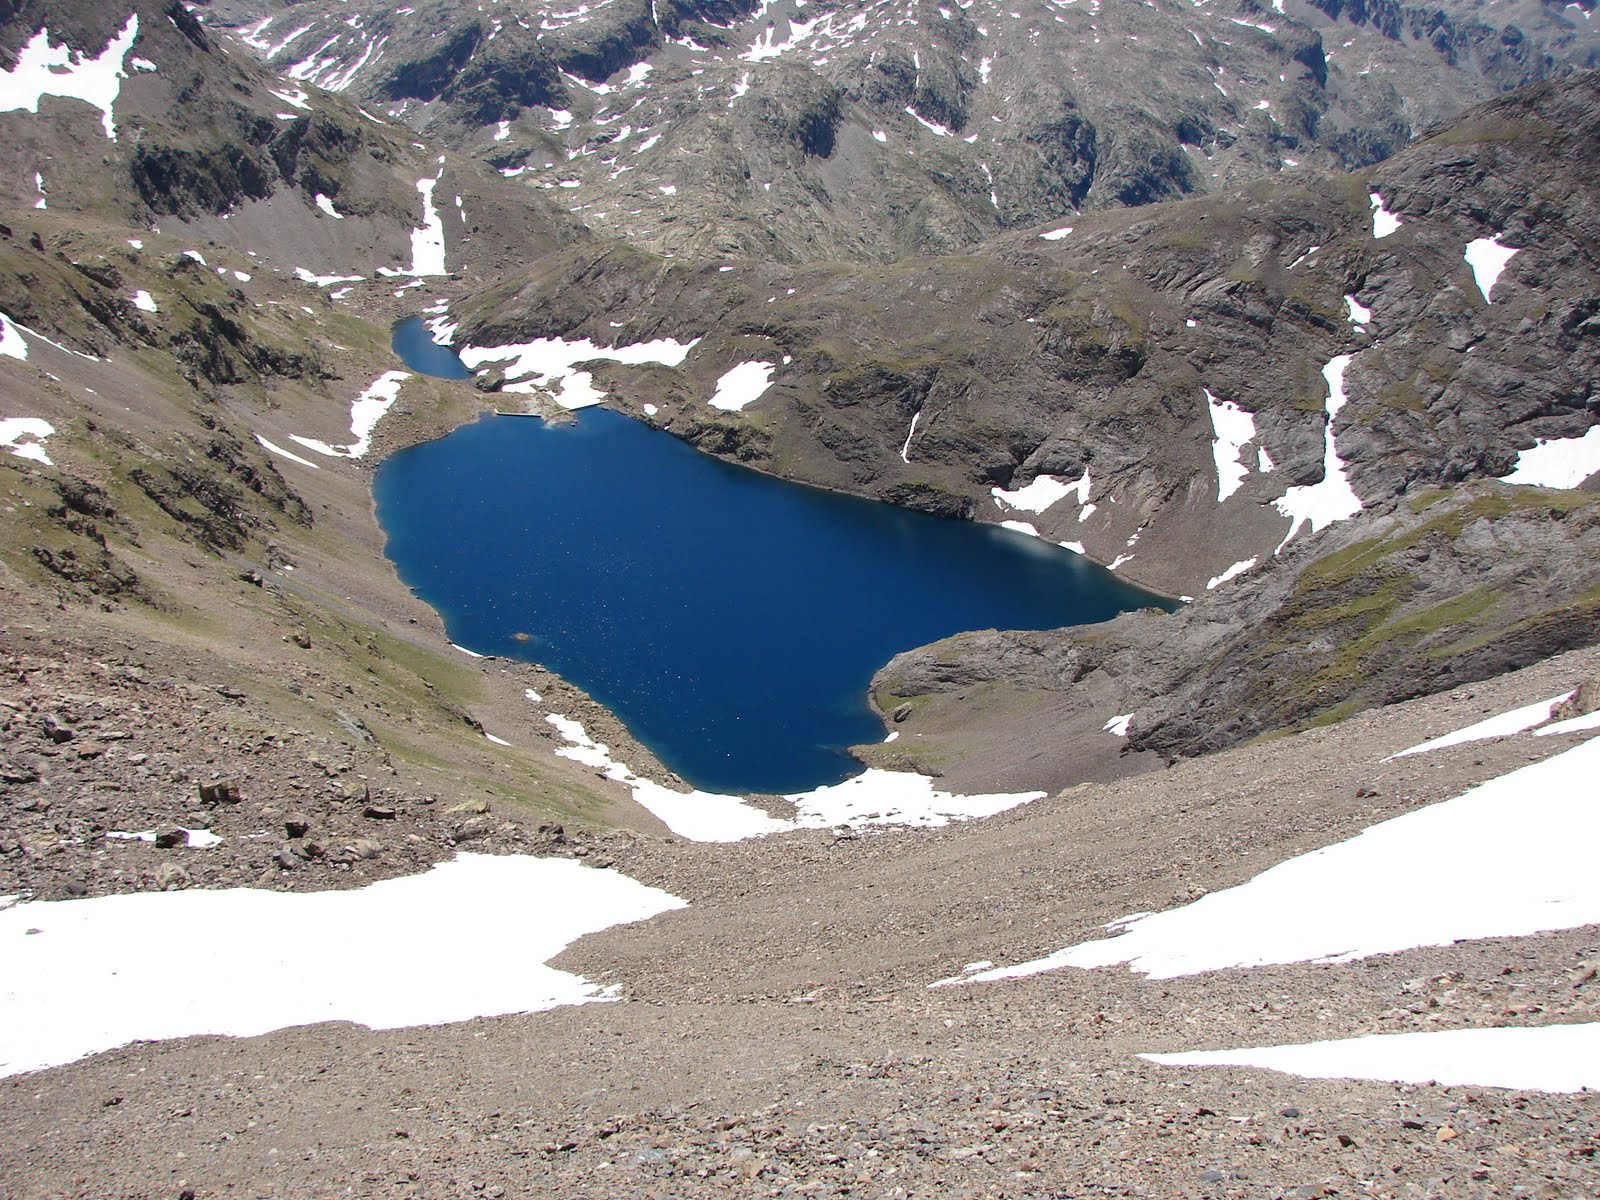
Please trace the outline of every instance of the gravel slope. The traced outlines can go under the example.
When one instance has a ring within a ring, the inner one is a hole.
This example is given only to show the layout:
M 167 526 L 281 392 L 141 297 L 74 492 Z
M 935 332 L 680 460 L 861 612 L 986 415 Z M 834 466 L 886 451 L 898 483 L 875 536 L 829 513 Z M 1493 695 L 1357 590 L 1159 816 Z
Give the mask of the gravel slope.
M 1600 671 L 1600 654 L 1584 651 L 1463 691 L 1114 784 L 1081 788 L 987 821 L 944 829 L 847 837 L 808 833 L 729 847 L 626 840 L 607 847 L 623 869 L 692 900 L 690 908 L 583 940 L 556 963 L 626 987 L 623 1002 L 379 1034 L 341 1023 L 239 1040 L 208 1038 L 125 1047 L 67 1067 L 0 1081 L 0 1176 L 6 1196 L 546 1195 L 1179 1196 L 1579 1196 L 1599 1188 L 1594 1096 L 1296 1079 L 1266 1072 L 1157 1067 L 1134 1056 L 1145 1051 L 1278 1043 L 1364 1033 L 1595 1019 L 1600 934 L 1594 927 L 1527 938 L 1472 941 L 1347 964 L 1286 966 L 1152 982 L 1116 968 L 930 991 L 925 985 L 979 958 L 1015 962 L 1089 935 L 1116 916 L 1177 903 L 1245 879 L 1273 863 L 1551 753 L 1572 738 L 1509 738 L 1382 763 L 1381 756 L 1473 720 L 1563 690 Z M 517 914 L 461 913 L 462 922 L 495 921 L 516 954 Z M 182 953 L 171 952 L 174 987 L 183 987 Z

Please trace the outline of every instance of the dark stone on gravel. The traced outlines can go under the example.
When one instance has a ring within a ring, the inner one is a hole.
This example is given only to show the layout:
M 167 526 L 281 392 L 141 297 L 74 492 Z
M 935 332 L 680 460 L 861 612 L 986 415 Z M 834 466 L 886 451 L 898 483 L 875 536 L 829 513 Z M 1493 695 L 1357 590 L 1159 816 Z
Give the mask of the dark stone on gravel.
M 398 812 L 392 806 L 368 804 L 363 811 L 363 817 L 374 820 L 395 820 Z
M 199 797 L 202 803 L 209 805 L 236 804 L 240 802 L 242 797 L 238 782 L 233 780 L 221 780 L 199 785 Z
M 168 849 L 187 846 L 189 841 L 189 834 L 187 830 L 180 827 L 173 826 L 161 828 L 157 830 L 154 837 L 154 843 L 157 848 Z
M 283 822 L 286 834 L 291 839 L 305 838 L 311 827 L 310 819 L 304 813 L 294 812 L 284 815 Z
M 73 739 L 76 735 L 76 731 L 70 726 L 65 723 L 53 712 L 45 715 L 41 722 L 41 731 L 46 738 L 57 744 L 63 744 Z

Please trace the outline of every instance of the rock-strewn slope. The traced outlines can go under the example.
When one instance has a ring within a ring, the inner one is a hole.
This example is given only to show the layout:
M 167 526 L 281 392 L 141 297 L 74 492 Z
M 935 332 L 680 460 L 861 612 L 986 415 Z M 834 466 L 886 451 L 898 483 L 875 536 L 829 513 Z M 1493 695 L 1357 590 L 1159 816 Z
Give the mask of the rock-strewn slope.
M 1283 741 L 1182 764 L 1169 773 L 1072 791 L 978 824 L 846 838 L 815 832 L 732 846 L 634 845 L 617 851 L 626 869 L 691 901 L 688 908 L 583 940 L 557 962 L 626 989 L 621 1002 L 384 1033 L 331 1022 L 247 1039 L 202 1038 L 132 1045 L 0 1086 L 0 1172 L 18 1196 L 275 1192 L 280 1194 L 669 1196 L 753 1195 L 1242 1197 L 1584 1195 L 1596 1186 L 1595 1097 L 1471 1087 L 1306 1080 L 1266 1071 L 1157 1066 L 1139 1053 L 1303 1041 L 1351 1035 L 1574 1023 L 1597 1019 L 1595 926 L 1525 938 L 1483 939 L 1346 962 L 1235 969 L 1154 981 L 1123 969 L 1061 970 L 1027 979 L 928 989 L 978 959 L 1017 962 L 1102 933 L 1101 925 L 1135 911 L 1169 908 L 1243 881 L 1274 864 L 1571 745 L 1570 739 L 1522 737 L 1384 763 L 1382 757 L 1418 740 L 1572 687 L 1600 667 L 1593 653 Z M 471 911 L 460 922 L 504 921 L 506 953 L 518 952 L 518 917 Z M 1301 898 L 1308 909 L 1337 903 L 1322 890 Z M 1454 887 L 1420 902 L 1451 908 Z

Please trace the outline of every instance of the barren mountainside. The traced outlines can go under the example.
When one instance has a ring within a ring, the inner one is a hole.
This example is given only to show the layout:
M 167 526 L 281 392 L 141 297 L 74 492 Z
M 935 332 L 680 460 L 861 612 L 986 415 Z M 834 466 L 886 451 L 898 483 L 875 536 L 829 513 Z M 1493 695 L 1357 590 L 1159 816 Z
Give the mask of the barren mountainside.
M 1494 1026 L 1588 1025 L 1598 949 L 1587 916 L 1545 933 L 1464 925 L 1396 950 L 1322 950 L 1158 980 L 1115 966 L 934 988 L 1083 945 L 1136 918 L 1239 888 L 1269 868 L 1512 777 L 1565 781 L 1598 704 L 1600 617 L 1600 39 L 1587 3 L 1280 0 L 595 0 L 549 3 L 14 0 L 0 14 L 0 918 L 100 899 L 349 893 L 511 855 L 663 889 L 655 916 L 575 943 L 560 959 L 600 1005 L 396 1028 L 332 1006 L 310 1027 L 152 1026 L 23 1075 L 0 1055 L 0 1196 L 440 1195 L 1577 1196 L 1596 1189 L 1593 1096 L 1272 1075 L 1156 1065 L 1145 1053 Z M 536 663 L 473 654 L 394 573 L 372 505 L 374 464 L 495 409 L 555 419 L 590 398 L 756 471 L 1065 546 L 1178 603 L 1068 630 L 975 630 L 895 656 L 870 686 L 890 740 L 852 749 L 873 779 L 910 779 L 945 799 L 1034 799 L 986 820 L 801 819 L 801 799 L 692 794 L 598 702 Z M 351 963 L 411 999 L 556 957 L 527 934 L 574 900 L 480 899 L 397 930 L 303 939 L 292 920 L 232 939 L 276 966 L 260 989 L 314 997 Z M 1457 879 L 1444 861 L 1326 885 L 1272 904 L 1294 927 L 1374 897 L 1406 917 L 1497 894 L 1492 871 Z M 212 969 L 192 931 L 128 940 L 183 1014 Z M 474 369 L 457 382 L 402 369 L 390 331 L 417 314 Z M 764 835 L 709 845 L 679 820 L 697 802 Z M 46 962 L 56 925 L 18 925 L 16 962 Z M 436 970 L 430 944 L 491 946 L 463 970 Z M 1435 752 L 1397 753 L 1485 720 Z M 1551 843 L 1586 845 L 1581 812 Z M 0 978 L 0 1005 L 39 981 Z

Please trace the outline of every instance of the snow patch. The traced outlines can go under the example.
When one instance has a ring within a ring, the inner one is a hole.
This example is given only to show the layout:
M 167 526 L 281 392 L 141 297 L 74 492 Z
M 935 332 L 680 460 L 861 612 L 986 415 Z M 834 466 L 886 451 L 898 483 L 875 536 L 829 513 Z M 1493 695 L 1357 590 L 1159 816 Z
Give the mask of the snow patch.
M 1600 469 L 1600 425 L 1591 427 L 1582 437 L 1559 439 L 1538 439 L 1533 448 L 1519 452 L 1515 468 L 1511 474 L 1501 478 L 1501 482 L 1514 485 L 1567 489 L 1576 487 Z
M 296 435 L 290 435 L 293 440 L 307 448 L 330 457 L 362 458 L 370 447 L 371 433 L 396 400 L 401 386 L 412 375 L 404 371 L 390 371 L 382 375 L 356 398 L 351 407 L 351 428 L 355 440 L 349 445 L 337 446 Z
M 1600 1087 L 1600 1021 L 1530 1027 L 1500 1027 L 1423 1031 L 1244 1049 L 1141 1054 L 1147 1060 L 1168 1066 L 1226 1066 L 1262 1068 L 1313 1079 L 1353 1078 L 1407 1083 L 1504 1088 L 1569 1093 Z
M 268 440 L 260 434 L 255 434 L 255 440 L 270 453 L 313 469 L 320 469 L 319 464 L 313 462 Z
M 1348 400 L 1344 388 L 1344 375 L 1353 355 L 1340 355 L 1331 360 L 1322 371 L 1330 391 L 1325 406 L 1327 420 L 1324 435 L 1324 477 L 1318 484 L 1293 486 L 1273 504 L 1291 523 L 1291 528 L 1274 552 L 1279 554 L 1305 523 L 1309 522 L 1313 533 L 1336 521 L 1346 519 L 1361 511 L 1363 506 L 1345 474 L 1345 467 L 1337 452 L 1334 430 L 1334 419 Z
M 1080 479 L 1069 481 L 1057 476 L 1043 475 L 1037 476 L 1026 486 L 1009 492 L 998 487 L 991 488 L 991 495 L 1003 507 L 1041 514 L 1070 494 L 1075 495 L 1079 507 L 1087 504 L 1092 484 L 1090 470 L 1086 467 Z
M 760 397 L 770 386 L 774 364 L 763 361 L 746 361 L 735 365 L 718 378 L 714 394 L 708 402 L 712 407 L 726 411 L 740 411 Z
M 1231 580 L 1253 568 L 1257 562 L 1256 556 L 1234 563 L 1219 575 L 1209 580 L 1207 584 L 1207 590 L 1211 590 Z
M 55 433 L 53 425 L 41 418 L 15 417 L 11 418 L 0 418 L 0 447 L 19 457 L 50 466 L 54 465 L 45 448 L 45 441 Z M 4 342 L 0 342 L 0 351 L 4 351 Z
M 527 343 L 485 347 L 466 347 L 460 351 L 460 358 L 470 370 L 489 362 L 508 362 L 503 374 L 509 382 L 502 390 L 513 393 L 530 393 L 537 389 L 552 391 L 557 402 L 569 410 L 599 404 L 605 398 L 592 385 L 592 374 L 574 369 L 577 363 L 602 359 L 632 365 L 649 363 L 677 367 L 700 340 L 696 338 L 686 343 L 669 338 L 619 347 L 600 347 L 587 338 L 574 341 L 557 338 L 540 338 Z
M 1044 792 L 960 796 L 935 790 L 932 779 L 912 773 L 870 769 L 841 783 L 785 796 L 797 811 L 792 821 L 776 818 L 736 796 L 703 792 L 679 793 L 639 777 L 611 757 L 608 747 L 589 738 L 580 722 L 551 713 L 545 718 L 570 744 L 555 752 L 604 772 L 607 777 L 632 787 L 635 800 L 670 827 L 675 834 L 697 841 L 728 842 L 804 828 L 883 825 L 942 826 L 951 822 L 990 815 L 1042 797 Z
M 1471 268 L 1477 286 L 1487 303 L 1491 302 L 1491 291 L 1512 257 L 1519 252 L 1518 248 L 1502 246 L 1497 238 L 1478 238 L 1467 245 L 1464 252 L 1464 259 Z
M 1346 295 L 1344 298 L 1347 305 L 1347 313 L 1349 322 L 1359 330 L 1369 324 L 1371 320 L 1371 310 L 1358 302 L 1353 295 Z
M 296 278 L 304 282 L 323 287 L 331 286 L 343 283 L 362 281 L 362 276 L 318 275 L 302 267 L 295 267 L 293 271 Z
M 132 298 L 132 302 L 139 310 L 151 313 L 157 313 L 159 309 L 156 301 L 150 292 L 141 289 L 136 291 Z
M 913 117 L 917 122 L 936 136 L 943 137 L 952 136 L 950 130 L 946 127 L 925 119 L 910 106 L 906 106 L 904 111 Z
M 343 215 L 338 212 L 330 198 L 320 192 L 315 195 L 314 200 L 316 207 L 336 220 L 344 219 Z
M 208 849 L 221 844 L 223 840 L 218 834 L 206 829 L 190 829 L 184 828 L 187 839 L 186 845 L 190 848 L 199 849 Z M 137 832 L 107 831 L 105 838 L 116 840 L 136 840 L 154 844 L 158 832 L 153 829 Z
M 1311 961 L 1339 962 L 1469 939 L 1522 936 L 1600 922 L 1600 873 L 1593 870 L 1592 847 L 1600 832 L 1600 805 L 1594 804 L 1593 781 L 1600 768 L 1600 738 L 1593 738 L 1570 750 L 1489 781 L 1458 796 L 1369 827 L 1353 838 L 1288 860 L 1243 883 L 1164 913 L 1122 919 L 1106 928 L 1127 930 L 1119 936 L 1072 946 L 1036 960 L 988 971 L 973 979 L 1015 978 L 1064 967 L 1095 968 L 1122 964 L 1156 979 L 1224 969 Z M 1493 887 L 1461 888 L 1462 879 L 1493 880 Z
M 42 26 L 20 50 L 14 68 L 0 72 L 0 111 L 23 110 L 37 114 L 41 97 L 48 96 L 82 100 L 101 111 L 104 134 L 109 140 L 117 140 L 113 109 L 126 73 L 122 67 L 138 33 L 138 15 L 135 11 L 97 57 L 90 58 L 63 43 L 51 46 L 49 30 Z
M 1203 389 L 1214 434 L 1213 453 L 1218 482 L 1217 501 L 1222 502 L 1238 490 L 1249 473 L 1249 469 L 1242 459 L 1242 448 L 1256 437 L 1254 416 L 1233 401 L 1219 400 L 1207 389 Z
M 1042 233 L 1039 236 L 1041 240 L 1052 241 L 1060 241 L 1073 232 L 1073 226 L 1066 226 Z
M 1134 713 L 1112 716 L 1102 727 L 1103 731 L 1110 733 L 1117 737 L 1126 738 Z
M 1387 211 L 1380 193 L 1372 192 L 1369 196 L 1372 212 L 1373 238 L 1380 239 L 1389 236 L 1398 230 L 1403 221 L 1397 214 Z
M 289 894 L 253 889 L 200 889 L 18 904 L 0 913 L 0 947 L 8 966 L 8 984 L 0 994 L 0 1075 L 46 1068 L 133 1041 L 207 1034 L 244 1037 L 301 1024 L 347 1019 L 376 1029 L 442 1023 L 614 998 L 614 992 L 543 964 L 584 934 L 685 906 L 682 900 L 616 872 L 583 866 L 575 860 L 463 854 L 424 873 L 349 890 Z M 148 952 L 151 945 L 183 945 L 187 968 L 183 988 L 173 988 L 169 958 Z M 514 953 L 510 953 L 502 923 L 463 915 L 519 912 Z
M 1502 713 L 1400 751 L 1384 760 L 1396 759 L 1479 740 L 1514 735 L 1550 720 L 1552 707 L 1571 698 L 1575 693 L 1569 692 L 1564 694 Z
M 909 464 L 909 450 L 920 420 L 921 410 L 913 414 L 906 438 L 900 452 L 900 456 L 903 462 Z

